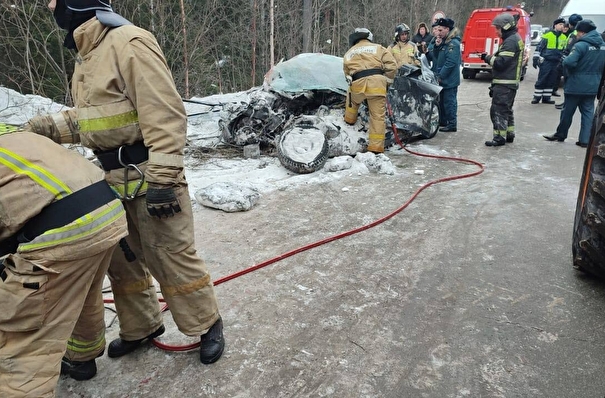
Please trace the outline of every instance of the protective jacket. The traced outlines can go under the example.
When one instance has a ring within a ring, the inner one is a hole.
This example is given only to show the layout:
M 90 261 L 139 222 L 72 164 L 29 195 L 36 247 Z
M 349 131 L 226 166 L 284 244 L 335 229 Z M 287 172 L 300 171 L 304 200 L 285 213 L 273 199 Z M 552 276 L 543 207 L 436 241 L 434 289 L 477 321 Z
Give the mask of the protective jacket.
M 397 42 L 388 47 L 388 49 L 393 55 L 397 63 L 398 68 L 404 65 L 413 65 L 420 66 L 420 62 L 417 56 L 418 50 L 416 44 L 410 41 L 403 43 L 397 40 Z
M 567 71 L 564 90 L 565 94 L 588 95 L 596 95 L 598 91 L 602 73 L 605 67 L 605 44 L 599 33 L 595 29 L 577 40 L 572 49 L 570 55 L 563 60 L 563 66 Z
M 431 68 L 438 80 L 440 85 L 444 88 L 452 88 L 460 86 L 460 72 L 461 56 L 459 32 L 458 28 L 453 28 L 446 38 L 437 46 L 434 39 L 429 46 L 427 56 L 432 63 Z
M 0 135 L 0 241 L 4 241 L 18 232 L 26 223 L 50 204 L 103 179 L 103 172 L 80 155 L 70 151 L 61 151 L 58 158 L 56 144 L 44 137 L 26 132 Z M 85 216 L 63 226 L 45 232 L 29 242 L 20 243 L 17 252 L 35 260 L 40 253 L 46 258 L 67 261 L 98 253 L 114 246 L 120 238 L 126 235 L 125 220 L 125 211 L 117 198 Z
M 524 44 L 520 36 L 515 29 L 503 33 L 503 42 L 495 54 L 486 56 L 486 62 L 492 66 L 492 83 L 506 85 L 517 90 L 519 83 L 521 74 L 523 57 Z
M 95 17 L 75 29 L 74 38 L 79 51 L 73 75 L 72 92 L 75 108 L 61 113 L 30 120 L 34 132 L 48 136 L 60 143 L 79 142 L 96 152 L 116 151 L 123 145 L 143 145 L 148 153 L 148 160 L 136 162 L 139 169 L 144 173 L 146 182 L 166 186 L 174 186 L 183 180 L 183 153 L 186 137 L 186 113 L 181 99 L 175 88 L 171 74 L 159 45 L 151 33 L 132 25 L 110 28 L 101 24 Z M 108 171 L 106 179 L 120 194 L 124 194 L 124 168 Z M 133 167 L 128 172 L 128 192 L 132 194 L 141 177 Z M 154 52 L 162 62 L 147 62 L 147 55 Z M 141 187 L 138 195 L 145 194 L 146 184 Z
M 386 96 L 388 78 L 391 82 L 395 75 L 397 68 L 397 64 L 391 53 L 385 48 L 379 44 L 373 43 L 366 39 L 363 39 L 359 41 L 346 52 L 343 58 L 343 69 L 345 76 L 352 76 L 352 82 L 349 90 L 353 93 L 363 93 L 367 96 Z M 375 70 L 375 74 L 357 78 L 359 72 Z
M 566 46 L 567 40 L 567 36 L 556 30 L 552 30 L 542 35 L 542 39 L 536 48 L 534 54 L 538 54 L 543 57 L 545 61 L 550 61 L 559 62 Z

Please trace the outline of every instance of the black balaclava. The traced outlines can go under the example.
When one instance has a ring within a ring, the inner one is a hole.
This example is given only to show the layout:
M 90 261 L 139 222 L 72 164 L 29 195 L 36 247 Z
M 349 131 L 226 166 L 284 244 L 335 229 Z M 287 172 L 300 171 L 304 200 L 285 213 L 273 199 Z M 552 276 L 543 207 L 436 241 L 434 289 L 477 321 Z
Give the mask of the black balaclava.
M 77 49 L 73 36 L 74 30 L 85 22 L 96 16 L 96 11 L 92 10 L 84 12 L 74 12 L 66 8 L 65 0 L 58 0 L 53 15 L 59 27 L 67 31 L 67 33 L 63 45 L 69 49 Z

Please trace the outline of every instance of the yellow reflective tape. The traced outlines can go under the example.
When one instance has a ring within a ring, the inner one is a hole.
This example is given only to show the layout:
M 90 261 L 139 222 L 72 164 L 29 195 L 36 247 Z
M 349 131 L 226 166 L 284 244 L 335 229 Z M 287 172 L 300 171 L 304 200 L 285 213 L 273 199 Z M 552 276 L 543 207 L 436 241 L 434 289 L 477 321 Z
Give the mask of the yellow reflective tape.
M 500 56 L 502 56 L 513 57 L 515 54 L 515 52 L 505 51 L 503 51 L 497 54 Z
M 501 84 L 517 84 L 518 81 L 516 80 L 508 80 L 498 79 L 494 79 L 493 78 L 492 83 Z
M 18 130 L 17 126 L 9 125 L 4 123 L 0 123 L 0 135 L 7 133 L 9 133 L 14 132 Z
M 22 174 L 27 176 L 35 182 L 53 194 L 58 200 L 72 193 L 71 189 L 61 181 L 45 169 L 32 163 L 26 159 L 4 148 L 0 148 L 0 164 L 3 164 L 18 174 Z
M 125 214 L 125 212 L 120 201 L 115 200 L 110 203 L 108 208 L 93 216 L 89 214 L 64 227 L 52 229 L 37 237 L 30 243 L 23 243 L 19 245 L 19 252 L 29 251 L 58 244 L 71 242 L 90 235 L 96 232 L 102 228 L 112 223 Z
M 79 119 L 78 122 L 80 133 L 87 132 L 108 130 L 122 127 L 133 124 L 138 122 L 138 115 L 136 110 L 133 110 L 126 113 L 110 116 L 91 119 Z
M 88 342 L 84 341 L 77 340 L 73 338 L 69 338 L 67 344 L 67 349 L 73 352 L 83 353 L 97 351 L 105 345 L 105 337 L 103 333 L 97 340 Z
M 125 196 L 124 189 L 124 184 L 117 184 L 115 185 L 111 185 L 111 187 L 119 196 L 122 200 Z M 127 186 L 127 190 L 128 194 L 132 193 L 139 182 L 139 180 L 134 180 L 136 181 L 130 181 Z M 138 193 L 142 193 L 147 190 L 148 186 L 147 182 L 144 182 L 140 188 Z

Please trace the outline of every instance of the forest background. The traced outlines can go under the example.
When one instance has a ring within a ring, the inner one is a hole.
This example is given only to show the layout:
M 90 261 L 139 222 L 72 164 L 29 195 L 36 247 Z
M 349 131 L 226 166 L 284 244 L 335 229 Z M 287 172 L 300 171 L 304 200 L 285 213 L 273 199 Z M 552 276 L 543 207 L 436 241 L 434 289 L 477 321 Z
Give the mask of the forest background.
M 348 48 L 348 36 L 355 27 L 368 27 L 373 33 L 375 42 L 385 45 L 391 44 L 396 24 L 407 23 L 414 34 L 420 21 L 430 25 L 434 12 L 441 11 L 454 20 L 462 35 L 466 22 L 472 11 L 477 8 L 504 7 L 515 3 L 499 0 L 271 0 L 112 0 L 114 10 L 137 25 L 151 31 L 156 37 L 166 56 L 178 89 L 183 98 L 202 97 L 213 94 L 242 91 L 261 84 L 265 74 L 274 64 L 304 52 L 314 52 L 342 56 Z M 58 28 L 47 6 L 49 0 L 0 0 L 0 85 L 11 88 L 23 94 L 37 94 L 71 106 L 69 83 L 76 54 L 62 46 L 65 32 Z M 566 0 L 536 0 L 523 2 L 524 10 L 535 12 L 531 22 L 548 26 L 556 19 L 565 5 Z

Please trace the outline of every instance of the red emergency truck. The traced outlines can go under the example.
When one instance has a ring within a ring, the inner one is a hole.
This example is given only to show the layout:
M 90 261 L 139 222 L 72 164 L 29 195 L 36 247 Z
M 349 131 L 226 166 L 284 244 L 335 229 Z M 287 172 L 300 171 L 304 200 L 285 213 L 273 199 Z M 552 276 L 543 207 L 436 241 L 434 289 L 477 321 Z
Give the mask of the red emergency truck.
M 526 71 L 530 53 L 531 39 L 531 26 L 530 17 L 534 14 L 526 11 L 519 5 L 502 8 L 493 8 L 477 9 L 472 12 L 467 22 L 464 32 L 461 44 L 462 60 L 463 65 L 462 74 L 464 79 L 474 79 L 478 73 L 482 71 L 491 72 L 491 66 L 481 60 L 480 55 L 484 52 L 489 54 L 493 54 L 498 50 L 501 40 L 498 36 L 495 29 L 491 24 L 492 20 L 500 13 L 507 12 L 514 16 L 517 22 L 518 32 L 525 44 L 525 49 L 523 59 L 523 66 L 521 76 L 522 81 Z

